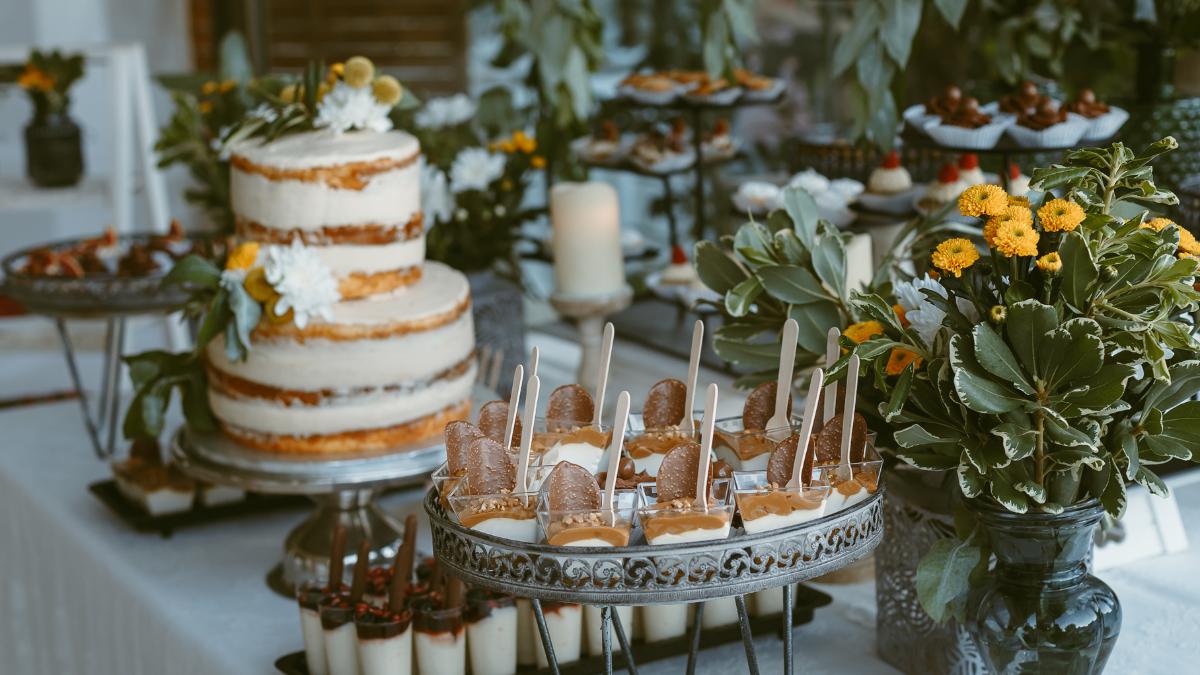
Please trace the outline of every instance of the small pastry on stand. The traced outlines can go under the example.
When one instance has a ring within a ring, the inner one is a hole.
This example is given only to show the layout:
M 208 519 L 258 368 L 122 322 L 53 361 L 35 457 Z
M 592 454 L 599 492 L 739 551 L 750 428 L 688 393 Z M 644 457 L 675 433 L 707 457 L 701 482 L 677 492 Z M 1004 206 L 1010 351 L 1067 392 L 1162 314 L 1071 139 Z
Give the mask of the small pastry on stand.
M 1011 117 L 995 118 L 982 110 L 977 99 L 973 97 L 964 97 L 957 108 L 941 116 L 940 121 L 926 126 L 927 133 L 938 143 L 946 147 L 984 150 L 992 148 L 996 145 L 1004 131 L 1011 123 Z
M 605 164 L 616 163 L 624 156 L 625 150 L 621 140 L 621 134 L 616 125 L 610 120 L 603 120 L 591 136 L 580 138 L 572 142 L 572 149 L 584 160 L 592 163 Z
M 1023 81 L 1016 92 L 1002 97 L 999 102 L 1000 111 L 1014 115 L 1019 116 L 1033 113 L 1043 102 L 1054 102 L 1048 97 L 1040 94 L 1035 83 L 1028 81 Z
M 1088 120 L 1088 129 L 1084 134 L 1082 140 L 1087 141 L 1099 141 L 1107 139 L 1115 135 L 1129 118 L 1129 112 L 1119 107 L 1110 105 L 1098 100 L 1093 90 L 1086 88 L 1079 91 L 1075 100 L 1070 103 L 1069 110 L 1074 113 L 1078 114 Z
M 1020 167 L 1014 163 L 1010 163 L 1009 169 L 1008 194 L 1017 197 L 1024 197 L 1029 193 L 1030 178 L 1022 173 Z
M 919 133 L 927 133 L 927 127 L 935 123 L 943 116 L 951 114 L 958 108 L 962 101 L 963 95 L 960 87 L 953 85 L 947 85 L 940 94 L 930 98 L 925 103 L 913 105 L 903 111 L 902 116 L 907 127 Z
M 881 164 L 873 170 L 869 177 L 865 190 L 857 199 L 868 210 L 896 215 L 911 214 L 914 188 L 910 173 L 901 163 L 899 153 L 893 149 L 886 156 Z
M 1078 143 L 1089 127 L 1089 121 L 1078 114 L 1069 112 L 1065 107 L 1048 98 L 1043 98 L 1034 109 L 1026 111 L 1018 117 L 1016 123 L 1007 129 L 1008 134 L 1020 147 L 1051 147 L 1064 148 L 1073 146 Z
M 615 335 L 615 331 L 611 323 L 606 323 L 601 339 L 595 398 L 579 384 L 563 385 L 554 390 L 549 397 L 544 428 L 533 431 L 533 453 L 539 457 L 541 466 L 550 467 L 562 461 L 569 461 L 584 467 L 593 473 L 600 469 L 611 437 L 611 430 L 607 430 L 600 424 Z
M 935 182 L 931 183 L 924 194 L 916 203 L 916 207 L 919 212 L 927 215 L 947 205 L 956 201 L 958 197 L 967 186 L 960 180 L 957 168 L 953 163 L 947 162 L 942 167 Z
M 969 186 L 986 183 L 987 181 L 983 172 L 979 165 L 978 156 L 974 153 L 962 153 L 959 157 L 957 166 L 960 180 L 964 183 Z
M 736 155 L 738 151 L 738 146 L 730 131 L 730 126 L 727 118 L 718 118 L 715 123 L 710 133 L 705 136 L 702 142 L 701 149 L 702 156 L 705 160 L 718 159 L 727 159 Z
M 747 214 L 755 216 L 763 216 L 778 208 L 781 197 L 781 189 L 775 184 L 759 180 L 752 180 L 741 183 L 731 198 L 734 209 L 740 214 Z
M 778 97 L 784 91 L 785 83 L 782 79 L 756 74 L 743 68 L 736 68 L 734 72 L 735 81 L 743 90 L 743 97 L 750 101 L 769 101 Z
M 656 475 L 664 457 L 674 446 L 696 439 L 696 426 L 692 411 L 698 377 L 700 356 L 704 338 L 704 322 L 697 319 L 694 323 L 689 359 L 687 382 L 682 382 L 670 378 L 660 381 L 651 387 L 644 406 L 641 421 L 642 431 L 632 435 L 626 446 L 626 452 L 633 461 L 633 472 L 645 474 L 652 477 Z
M 129 459 L 112 465 L 114 480 L 120 493 L 152 516 L 158 516 L 190 510 L 195 501 L 197 487 L 195 481 L 171 464 L 163 462 L 157 439 L 137 439 L 132 442 Z

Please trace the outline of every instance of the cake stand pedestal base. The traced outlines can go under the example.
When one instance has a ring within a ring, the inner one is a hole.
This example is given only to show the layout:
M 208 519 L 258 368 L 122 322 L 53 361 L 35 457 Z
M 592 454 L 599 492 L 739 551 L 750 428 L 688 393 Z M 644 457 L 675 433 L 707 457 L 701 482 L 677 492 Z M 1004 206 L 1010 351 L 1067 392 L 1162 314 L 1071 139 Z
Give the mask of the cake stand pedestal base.
M 339 524 L 346 532 L 346 551 L 352 552 L 345 562 L 348 570 L 356 559 L 358 542 L 365 538 L 370 542 L 370 560 L 374 566 L 395 557 L 403 536 L 403 524 L 383 511 L 374 501 L 377 490 L 350 490 L 326 495 L 310 495 L 318 507 L 306 520 L 290 532 L 284 543 L 283 578 L 289 596 L 293 595 L 294 588 L 312 582 L 323 583 L 328 574 L 328 566 L 333 533 Z
M 631 304 L 633 295 L 632 288 L 627 285 L 615 293 L 595 296 L 583 296 L 555 293 L 550 298 L 550 303 L 559 314 L 576 322 L 582 353 L 575 381 L 588 390 L 593 390 L 596 385 L 604 325 L 607 317 L 626 308 Z

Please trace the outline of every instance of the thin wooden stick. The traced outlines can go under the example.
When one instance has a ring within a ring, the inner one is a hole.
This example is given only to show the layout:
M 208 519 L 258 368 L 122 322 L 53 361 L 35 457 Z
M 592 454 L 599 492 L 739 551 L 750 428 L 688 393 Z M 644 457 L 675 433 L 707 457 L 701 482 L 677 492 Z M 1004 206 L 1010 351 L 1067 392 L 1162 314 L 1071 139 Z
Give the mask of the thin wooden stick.
M 718 386 L 714 383 L 708 386 L 703 420 L 701 430 L 701 439 L 696 488 L 696 498 L 697 502 L 703 510 L 708 511 L 708 491 L 707 487 L 711 456 L 718 395 Z
M 802 477 L 807 455 L 807 450 L 817 414 L 817 407 L 824 378 L 824 371 L 818 367 L 813 373 L 805 403 L 805 409 L 793 464 L 793 472 L 792 477 L 788 484 L 789 488 L 801 487 Z
M 608 377 L 615 333 L 615 328 L 611 322 L 606 322 L 603 334 L 595 400 L 593 426 L 599 426 L 601 422 Z
M 523 432 L 521 440 L 518 461 L 515 492 L 528 492 L 527 472 L 530 456 L 540 385 L 540 379 L 535 375 L 530 377 L 524 404 Z
M 514 433 L 523 381 L 523 366 L 519 363 L 514 370 L 513 380 L 508 403 L 508 410 L 504 440 L 504 446 L 506 449 L 511 448 Z
M 684 407 L 684 418 L 680 424 L 680 429 L 686 431 L 689 436 L 695 433 L 695 421 L 693 415 L 693 408 L 698 375 L 700 353 L 703 345 L 704 325 L 703 320 L 697 319 L 694 324 L 687 380 L 685 384 L 686 389 Z

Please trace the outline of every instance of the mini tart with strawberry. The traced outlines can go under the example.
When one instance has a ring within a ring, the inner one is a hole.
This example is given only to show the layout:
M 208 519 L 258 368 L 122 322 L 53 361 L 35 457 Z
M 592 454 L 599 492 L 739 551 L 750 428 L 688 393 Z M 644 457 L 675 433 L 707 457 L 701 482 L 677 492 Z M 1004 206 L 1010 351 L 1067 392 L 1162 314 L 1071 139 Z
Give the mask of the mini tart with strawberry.
M 973 185 L 986 183 L 987 181 L 979 165 L 978 156 L 974 153 L 963 153 L 959 158 L 957 166 L 959 177 L 964 184 L 969 186 Z
M 661 274 L 661 284 L 669 285 L 689 286 L 698 280 L 698 276 L 694 267 L 690 262 L 683 248 L 678 245 L 674 245 L 671 252 L 671 264 Z
M 957 168 L 954 163 L 947 162 L 940 170 L 937 181 L 931 184 L 917 203 L 919 209 L 925 211 L 933 211 L 955 201 L 961 193 L 967 186 L 962 182 Z
M 872 171 L 867 184 L 866 193 L 878 195 L 893 195 L 905 192 L 912 189 L 913 185 L 910 173 L 902 166 L 897 151 L 891 150 L 880 165 Z

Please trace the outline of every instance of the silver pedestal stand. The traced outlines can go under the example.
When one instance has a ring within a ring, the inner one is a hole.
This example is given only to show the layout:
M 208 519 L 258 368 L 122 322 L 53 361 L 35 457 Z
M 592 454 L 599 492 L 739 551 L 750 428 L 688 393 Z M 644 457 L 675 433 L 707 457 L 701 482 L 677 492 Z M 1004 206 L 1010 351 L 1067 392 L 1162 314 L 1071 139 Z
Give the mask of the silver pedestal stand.
M 613 651 L 608 628 L 613 628 L 631 674 L 637 674 L 628 636 L 613 606 L 688 603 L 734 596 L 748 668 L 752 675 L 759 672 L 746 604 L 746 594 L 777 587 L 783 587 L 784 674 L 792 675 L 793 584 L 845 567 L 870 553 L 883 538 L 882 490 L 854 507 L 802 525 L 756 534 L 736 533 L 726 540 L 662 546 L 638 545 L 616 548 L 590 547 L 561 547 L 517 542 L 468 529 L 444 512 L 433 489 L 425 498 L 424 507 L 430 519 L 434 553 L 445 570 L 471 585 L 530 599 L 551 673 L 560 672 L 541 605 L 543 600 L 601 606 L 601 631 L 606 673 L 613 673 Z M 698 604 L 691 638 L 687 673 L 694 673 L 700 646 L 703 604 Z M 635 530 L 633 541 L 641 538 Z
M 334 528 L 340 524 L 346 531 L 346 570 L 352 570 L 359 541 L 366 537 L 371 543 L 371 559 L 382 561 L 394 557 L 403 535 L 403 524 L 378 507 L 374 499 L 384 488 L 423 483 L 429 473 L 445 460 L 445 450 L 441 436 L 421 444 L 394 448 L 374 456 L 353 458 L 317 457 L 296 458 L 259 451 L 242 445 L 221 433 L 198 433 L 184 426 L 178 430 L 172 441 L 172 458 L 182 470 L 199 480 L 260 493 L 305 495 L 317 502 L 315 511 L 287 536 L 281 565 L 268 576 L 268 586 L 287 597 L 294 597 L 294 588 L 309 582 L 325 583 Z

